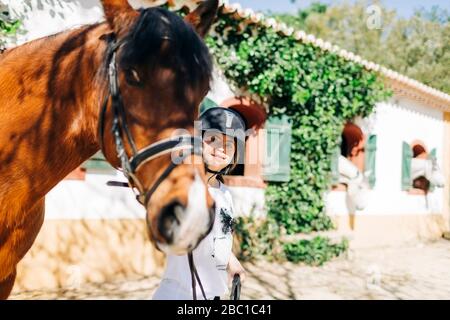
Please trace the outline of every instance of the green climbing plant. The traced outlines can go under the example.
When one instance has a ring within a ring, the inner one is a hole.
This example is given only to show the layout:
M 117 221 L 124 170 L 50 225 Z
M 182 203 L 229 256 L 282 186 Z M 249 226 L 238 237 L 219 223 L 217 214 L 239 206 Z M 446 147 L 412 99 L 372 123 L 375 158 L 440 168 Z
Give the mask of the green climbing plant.
M 337 257 L 348 249 L 348 239 L 343 239 L 337 243 L 333 243 L 330 239 L 322 237 L 316 237 L 311 240 L 302 240 L 295 242 L 283 244 L 284 252 L 287 260 L 296 263 L 302 262 L 308 265 L 317 266 L 321 266 L 326 262 L 333 258 Z

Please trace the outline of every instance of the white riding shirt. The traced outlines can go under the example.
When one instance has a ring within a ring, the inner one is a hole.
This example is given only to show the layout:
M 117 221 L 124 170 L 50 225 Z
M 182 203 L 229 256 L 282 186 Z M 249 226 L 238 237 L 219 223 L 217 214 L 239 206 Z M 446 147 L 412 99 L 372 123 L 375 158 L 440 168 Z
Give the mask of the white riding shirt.
M 231 192 L 224 184 L 220 183 L 219 188 L 209 187 L 208 189 L 216 204 L 215 219 L 212 230 L 200 243 L 193 253 L 194 263 L 207 298 L 212 299 L 217 296 L 221 297 L 228 292 L 228 280 L 227 267 L 232 250 L 232 231 L 233 207 Z M 174 255 L 168 255 L 167 260 L 166 269 L 159 287 L 152 298 L 155 300 L 193 300 L 192 287 L 192 280 L 187 255 L 178 256 Z M 196 289 L 197 299 L 203 299 L 200 287 L 196 280 Z

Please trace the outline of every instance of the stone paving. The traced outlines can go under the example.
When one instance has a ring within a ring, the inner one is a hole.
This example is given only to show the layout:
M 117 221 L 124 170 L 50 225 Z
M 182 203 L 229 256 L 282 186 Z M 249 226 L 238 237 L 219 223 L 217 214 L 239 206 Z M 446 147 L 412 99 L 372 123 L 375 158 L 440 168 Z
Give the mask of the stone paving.
M 248 277 L 242 288 L 242 299 L 405 299 L 450 299 L 450 241 L 443 240 L 429 243 L 416 243 L 395 248 L 391 247 L 351 250 L 344 256 L 334 260 L 322 267 L 310 267 L 288 263 L 278 264 L 274 263 L 260 262 L 244 265 L 248 272 Z M 149 299 L 154 291 L 159 281 L 158 277 L 130 279 L 126 281 L 96 285 L 85 285 L 77 289 L 63 289 L 52 291 L 15 292 L 10 299 Z

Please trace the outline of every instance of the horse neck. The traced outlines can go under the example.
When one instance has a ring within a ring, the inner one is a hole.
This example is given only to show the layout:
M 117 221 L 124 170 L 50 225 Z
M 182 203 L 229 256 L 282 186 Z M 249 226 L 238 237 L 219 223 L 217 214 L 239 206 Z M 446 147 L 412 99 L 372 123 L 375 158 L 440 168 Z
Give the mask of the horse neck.
M 0 122 L 3 134 L 0 138 L 0 193 L 2 197 L 2 178 L 8 179 L 8 189 L 13 191 L 15 186 L 35 201 L 44 195 L 60 181 L 99 149 L 97 141 L 97 125 L 100 100 L 106 85 L 106 79 L 100 79 L 103 73 L 101 72 L 106 45 L 100 38 L 102 34 L 108 33 L 107 27 L 103 24 L 83 28 L 36 41 L 13 50 L 1 60 L 0 73 L 0 114 L 8 114 Z

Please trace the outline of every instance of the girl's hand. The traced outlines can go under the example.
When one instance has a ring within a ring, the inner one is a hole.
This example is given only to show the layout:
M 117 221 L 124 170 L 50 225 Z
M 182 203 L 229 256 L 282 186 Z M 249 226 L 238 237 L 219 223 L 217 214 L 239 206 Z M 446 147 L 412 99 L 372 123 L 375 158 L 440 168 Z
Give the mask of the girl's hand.
M 246 272 L 234 254 L 232 253 L 227 267 L 229 283 L 231 283 L 235 274 L 239 274 L 241 282 L 244 282 L 246 277 Z

